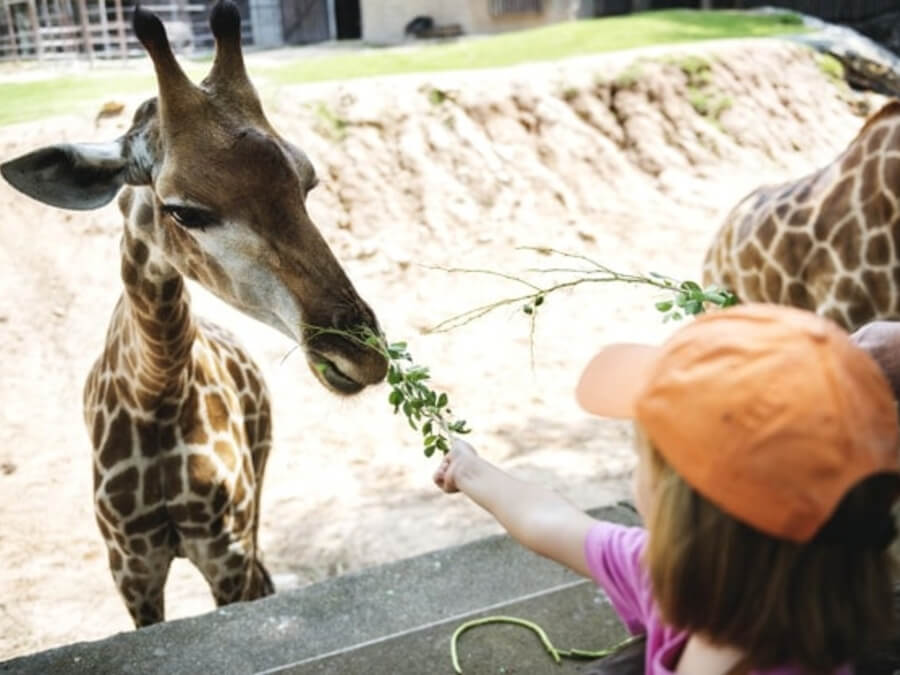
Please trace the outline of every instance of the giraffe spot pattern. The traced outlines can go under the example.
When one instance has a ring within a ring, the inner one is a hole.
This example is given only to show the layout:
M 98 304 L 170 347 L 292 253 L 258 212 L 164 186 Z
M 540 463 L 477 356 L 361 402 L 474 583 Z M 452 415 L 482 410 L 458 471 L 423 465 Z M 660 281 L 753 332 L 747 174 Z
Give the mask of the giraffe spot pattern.
M 813 210 L 810 206 L 803 208 L 798 208 L 792 211 L 788 224 L 791 227 L 803 228 L 807 227 L 812 216 Z
M 99 459 L 102 466 L 108 469 L 129 456 L 130 448 L 132 441 L 132 431 L 130 421 L 124 411 L 120 410 L 110 424 L 104 444 L 99 453 Z
M 159 462 L 151 462 L 144 471 L 143 480 L 143 491 L 142 495 L 143 503 L 145 507 L 156 504 L 162 501 L 163 497 L 163 485 L 162 487 L 163 465 Z
M 188 470 L 188 480 L 191 491 L 195 494 L 203 496 L 208 495 L 213 488 L 219 483 L 219 476 L 215 465 L 207 456 L 199 454 L 192 454 L 188 456 L 187 464 Z M 217 512 L 221 509 L 214 509 Z
M 114 571 L 120 571 L 123 567 L 123 560 L 121 554 L 115 549 L 110 549 L 108 555 L 110 568 Z
M 891 241 L 886 232 L 881 231 L 870 237 L 866 245 L 865 256 L 865 260 L 867 264 L 879 266 L 885 265 L 889 263 L 892 257 L 891 246 Z
M 126 518 L 134 512 L 136 507 L 136 501 L 134 493 L 117 493 L 109 495 L 109 501 L 113 509 L 119 513 L 120 517 Z
M 237 464 L 237 451 L 233 444 L 227 441 L 215 441 L 214 447 L 214 451 L 229 472 L 233 472 L 236 468 Z
M 120 472 L 108 480 L 105 487 L 108 494 L 120 492 L 127 492 L 132 493 L 137 490 L 139 479 L 139 473 L 136 467 L 132 467 Z
M 837 269 L 831 251 L 827 248 L 821 246 L 816 249 L 803 269 L 800 277 L 812 283 L 821 283 L 820 280 L 824 278 L 828 279 L 828 285 L 830 285 L 830 277 L 836 273 Z
M 222 432 L 228 430 L 229 414 L 222 396 L 212 391 L 205 396 L 206 416 L 207 421 L 215 432 Z
M 830 241 L 830 248 L 839 256 L 842 267 L 849 271 L 856 270 L 861 264 L 862 251 L 861 232 L 858 221 L 854 218 L 845 222 L 834 233 Z
M 764 283 L 765 297 L 768 302 L 776 303 L 781 301 L 782 285 L 782 276 L 780 272 L 771 266 L 767 266 L 764 271 Z
M 779 239 L 773 253 L 776 259 L 780 261 L 782 265 L 795 268 L 801 265 L 806 259 L 813 246 L 813 240 L 806 232 L 798 231 L 785 231 Z
M 769 248 L 778 231 L 778 226 L 775 220 L 771 215 L 762 222 L 757 231 L 757 238 L 762 248 L 767 249 Z M 784 214 L 777 216 L 780 218 L 784 218 Z
M 180 454 L 166 456 L 163 460 L 163 485 L 165 498 L 170 501 L 174 499 L 183 492 L 183 483 L 181 474 L 183 459 Z
M 893 297 L 890 277 L 886 272 L 876 270 L 868 269 L 863 271 L 862 278 L 870 304 L 874 306 L 872 317 L 875 312 L 885 313 L 890 310 Z
M 878 225 L 882 223 L 891 223 L 895 217 L 895 210 L 893 205 L 887 196 L 880 191 L 876 196 L 864 203 L 862 208 L 864 222 L 870 227 Z
M 787 293 L 790 305 L 804 309 L 815 309 L 815 302 L 804 284 L 797 281 L 793 281 L 788 286 Z
M 864 202 L 868 201 L 877 195 L 880 191 L 882 187 L 880 181 L 880 159 L 877 157 L 870 157 L 862 167 L 860 192 L 859 199 Z
M 165 506 L 159 506 L 148 512 L 140 515 L 130 520 L 125 523 L 124 530 L 127 535 L 142 534 L 161 527 L 166 524 L 168 512 Z
M 870 154 L 877 153 L 882 147 L 889 133 L 889 126 L 881 125 L 874 129 L 869 137 L 866 147 L 866 151 Z

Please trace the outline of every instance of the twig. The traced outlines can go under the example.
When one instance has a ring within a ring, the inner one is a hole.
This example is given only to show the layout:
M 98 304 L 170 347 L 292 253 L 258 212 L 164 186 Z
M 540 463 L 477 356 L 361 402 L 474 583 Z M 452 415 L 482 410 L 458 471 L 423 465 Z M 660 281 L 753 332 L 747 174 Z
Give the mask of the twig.
M 558 665 L 561 661 L 561 657 L 584 659 L 599 659 L 610 655 L 638 640 L 644 636 L 632 636 L 608 648 L 599 650 L 561 649 L 555 648 L 544 630 L 536 623 L 516 617 L 497 615 L 470 620 L 457 627 L 451 638 L 451 658 L 454 671 L 457 675 L 462 675 L 458 652 L 458 641 L 460 636 L 469 629 L 487 624 L 504 623 L 522 626 L 532 631 L 537 635 L 545 649 Z

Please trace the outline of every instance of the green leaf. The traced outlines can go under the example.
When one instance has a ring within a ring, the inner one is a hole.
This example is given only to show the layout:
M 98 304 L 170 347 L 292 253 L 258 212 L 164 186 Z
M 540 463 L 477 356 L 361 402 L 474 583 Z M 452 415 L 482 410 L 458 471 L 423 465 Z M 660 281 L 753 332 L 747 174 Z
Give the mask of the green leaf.
M 425 456 L 430 458 L 434 453 L 435 451 L 435 446 L 431 445 L 424 447 L 424 452 Z
M 698 292 L 696 291 L 702 292 L 701 287 L 696 282 L 690 281 L 683 281 L 679 287 L 683 290 L 693 292 Z
M 686 314 L 692 315 L 696 315 L 704 312 L 703 306 L 701 301 L 695 300 L 690 300 L 685 304 L 684 309 Z
M 448 404 L 448 397 L 446 393 L 441 393 L 437 400 L 437 408 L 440 409 Z
M 673 301 L 669 300 L 667 301 L 662 301 L 655 304 L 656 309 L 661 312 L 667 312 L 671 310 L 673 306 Z
M 387 381 L 391 385 L 395 385 L 399 383 L 403 380 L 403 376 L 399 369 L 394 366 L 390 366 L 389 368 Z
M 390 393 L 388 400 L 390 404 L 396 406 L 403 401 L 403 396 L 401 392 L 397 389 L 393 389 Z

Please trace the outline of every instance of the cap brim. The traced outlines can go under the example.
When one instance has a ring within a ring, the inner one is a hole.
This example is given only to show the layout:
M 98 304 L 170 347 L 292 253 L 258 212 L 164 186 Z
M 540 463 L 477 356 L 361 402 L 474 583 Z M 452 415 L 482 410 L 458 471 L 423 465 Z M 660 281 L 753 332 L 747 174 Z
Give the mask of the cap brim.
M 585 368 L 576 387 L 576 401 L 586 411 L 599 416 L 618 418 L 634 418 L 636 399 L 646 383 L 648 374 L 660 351 L 658 347 L 639 344 L 615 344 L 607 347 L 594 356 Z

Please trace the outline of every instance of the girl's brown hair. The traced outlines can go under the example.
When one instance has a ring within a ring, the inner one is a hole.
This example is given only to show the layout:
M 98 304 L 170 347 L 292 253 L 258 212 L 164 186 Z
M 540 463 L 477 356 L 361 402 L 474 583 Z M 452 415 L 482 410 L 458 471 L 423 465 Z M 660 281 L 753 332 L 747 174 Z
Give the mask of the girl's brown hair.
M 811 541 L 802 544 L 770 537 L 734 519 L 702 497 L 674 471 L 648 442 L 643 450 L 649 452 L 654 499 L 649 517 L 649 543 L 645 554 L 655 598 L 668 625 L 702 635 L 714 644 L 736 646 L 747 654 L 745 665 L 754 670 L 789 664 L 824 673 L 861 657 L 863 653 L 893 636 L 891 567 L 887 547 L 896 533 L 890 509 L 899 487 L 896 475 L 874 475 L 861 482 L 847 494 L 829 521 Z

